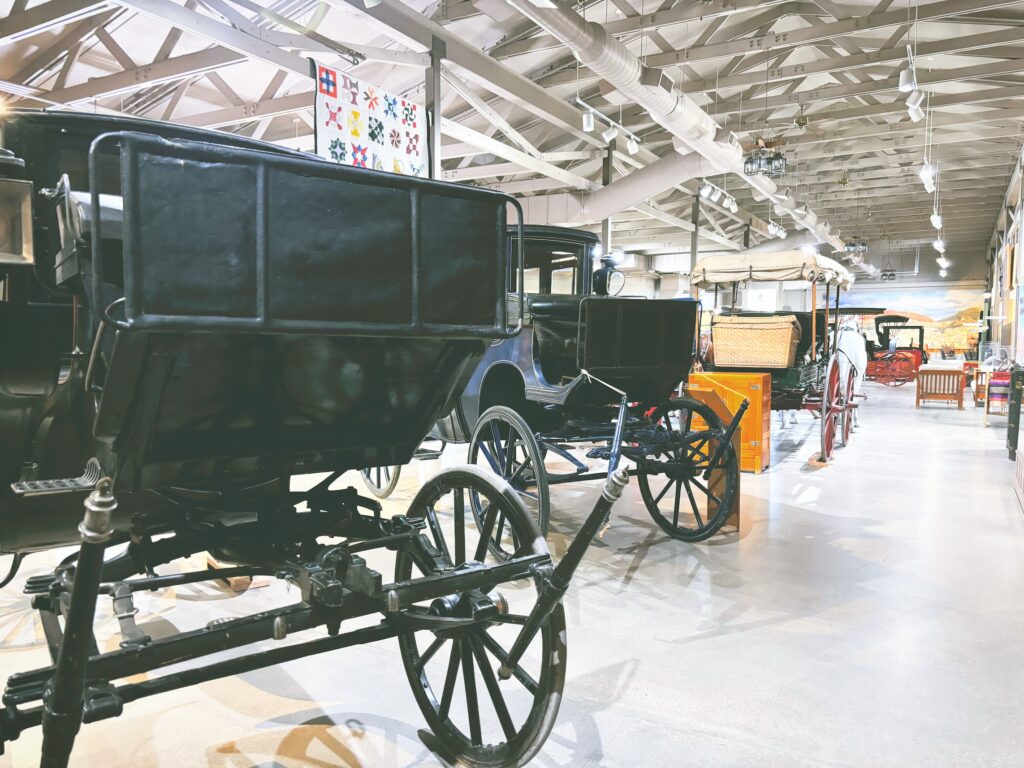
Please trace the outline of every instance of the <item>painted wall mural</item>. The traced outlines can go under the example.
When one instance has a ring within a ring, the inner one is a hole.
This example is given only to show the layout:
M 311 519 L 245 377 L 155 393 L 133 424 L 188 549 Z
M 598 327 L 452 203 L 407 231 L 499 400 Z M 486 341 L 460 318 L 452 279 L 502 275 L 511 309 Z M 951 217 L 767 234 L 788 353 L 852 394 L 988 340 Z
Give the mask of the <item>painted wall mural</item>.
M 928 348 L 937 349 L 945 346 L 960 350 L 969 349 L 976 346 L 978 338 L 977 321 L 983 305 L 982 288 L 932 287 L 917 287 L 902 289 L 860 289 L 855 285 L 853 290 L 840 297 L 840 305 L 844 307 L 882 307 L 891 313 L 909 316 L 914 324 L 924 325 L 925 331 L 925 343 Z
M 321 157 L 341 164 L 413 176 L 428 176 L 427 155 L 426 119 L 421 106 L 329 67 L 316 64 L 317 86 L 314 115 L 315 125 L 315 152 Z

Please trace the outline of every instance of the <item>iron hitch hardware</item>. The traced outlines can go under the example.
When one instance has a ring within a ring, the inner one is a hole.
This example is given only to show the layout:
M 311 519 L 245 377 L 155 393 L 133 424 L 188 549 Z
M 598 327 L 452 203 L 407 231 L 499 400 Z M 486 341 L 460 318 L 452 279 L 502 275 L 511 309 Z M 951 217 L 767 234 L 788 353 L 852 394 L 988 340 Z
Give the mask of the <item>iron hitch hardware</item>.
M 87 498 L 84 503 L 85 515 L 78 528 L 80 534 L 84 542 L 99 544 L 108 541 L 112 535 L 113 529 L 111 523 L 113 513 L 117 507 L 117 502 L 112 493 L 112 482 L 110 478 L 101 478 L 96 484 L 96 488 Z
M 120 648 L 130 648 L 143 646 L 151 642 L 151 638 L 139 628 L 135 620 L 138 610 L 134 605 L 132 594 L 132 586 L 124 582 L 119 582 L 113 586 L 112 592 L 114 617 L 118 620 L 122 637 Z
M 612 506 L 620 499 L 629 478 L 629 472 L 624 468 L 615 467 L 607 479 L 601 495 L 560 562 L 546 575 L 537 568 L 540 579 L 540 593 L 537 603 L 498 670 L 498 677 L 502 680 L 508 680 L 513 674 L 520 660 L 542 625 L 549 617 L 568 589 L 570 582 L 586 551 L 607 519 Z

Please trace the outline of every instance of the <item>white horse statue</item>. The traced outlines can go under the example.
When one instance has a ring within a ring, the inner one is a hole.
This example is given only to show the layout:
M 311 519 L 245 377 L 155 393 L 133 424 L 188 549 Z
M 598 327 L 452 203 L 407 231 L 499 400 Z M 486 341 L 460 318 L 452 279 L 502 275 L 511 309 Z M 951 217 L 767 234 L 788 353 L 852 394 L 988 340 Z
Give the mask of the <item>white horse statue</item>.
M 866 339 L 861 332 L 855 319 L 849 318 L 842 322 L 839 329 L 837 342 L 838 358 L 840 369 L 840 381 L 845 384 L 849 372 L 852 366 L 854 374 L 854 394 L 862 394 L 864 377 L 868 360 Z M 859 409 L 854 409 L 854 424 L 859 423 Z

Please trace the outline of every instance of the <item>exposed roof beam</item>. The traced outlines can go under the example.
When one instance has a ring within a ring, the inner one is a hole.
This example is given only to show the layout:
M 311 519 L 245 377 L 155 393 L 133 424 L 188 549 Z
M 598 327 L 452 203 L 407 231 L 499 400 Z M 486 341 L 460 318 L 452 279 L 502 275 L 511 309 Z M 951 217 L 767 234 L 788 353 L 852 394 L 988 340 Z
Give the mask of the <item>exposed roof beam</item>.
M 176 118 L 176 122 L 196 127 L 217 128 L 312 109 L 314 100 L 313 91 L 308 91 L 275 98 L 260 102 L 250 103 L 210 111 L 186 117 Z
M 908 18 L 906 8 L 876 13 L 828 23 L 814 25 L 804 29 L 782 32 L 769 32 L 761 36 L 653 55 L 646 58 L 647 66 L 662 67 L 716 59 L 762 51 L 777 54 L 812 43 L 820 42 L 855 33 L 905 24 Z M 969 13 L 1014 5 L 1021 0 L 942 0 L 938 2 L 918 5 L 915 10 L 915 17 L 918 22 L 962 15 Z
M 92 0 L 51 0 L 26 10 L 14 13 L 0 19 L 0 45 L 26 38 L 53 28 L 62 26 L 97 14 L 109 8 L 109 3 Z
M 896 74 L 881 80 L 871 80 L 823 87 L 765 98 L 757 100 L 757 107 L 772 110 L 780 107 L 817 105 L 828 101 L 897 90 L 900 76 Z M 1000 74 L 1006 74 L 1024 71 L 1024 59 L 997 61 L 956 69 L 920 71 L 917 76 L 920 87 L 946 83 L 962 82 Z M 751 98 L 721 102 L 716 105 L 716 114 L 731 114 L 751 110 Z
M 531 171 L 550 177 L 576 189 L 583 190 L 595 188 L 599 185 L 586 178 L 543 161 L 523 151 L 505 144 L 459 123 L 442 117 L 441 129 L 444 134 L 453 139 L 475 145 L 488 152 Z
M 979 103 L 1020 98 L 1024 97 L 1024 86 L 1007 87 L 948 94 L 932 94 L 929 106 L 933 109 L 951 106 L 960 106 Z M 903 98 L 874 105 L 848 107 L 835 107 L 806 113 L 807 117 L 814 122 L 853 119 L 863 117 L 907 112 Z M 747 124 L 736 128 L 737 132 L 747 132 L 760 130 L 763 126 L 763 121 L 752 121 Z M 769 119 L 769 125 L 791 124 L 792 118 Z M 964 120 L 969 121 L 970 115 L 964 115 Z
M 670 9 L 623 19 L 610 21 L 603 25 L 610 34 L 620 36 L 645 30 L 740 13 L 751 10 L 760 10 L 781 4 L 788 0 L 776 0 L 769 2 L 756 2 L 756 0 L 712 0 L 698 4 L 680 4 Z M 496 46 L 490 53 L 494 58 L 503 59 L 515 56 L 562 48 L 562 44 L 553 36 L 548 34 L 541 34 L 526 40 L 516 41 Z
M 205 15 L 178 5 L 168 0 L 116 0 L 122 5 L 136 10 L 145 15 L 165 22 L 250 57 L 296 73 L 306 77 L 309 73 L 309 64 L 306 58 L 289 52 Z
M 830 74 L 872 65 L 906 60 L 906 45 L 901 45 L 857 54 L 830 57 L 820 61 L 773 68 L 766 73 L 754 71 L 719 78 L 684 81 L 681 86 L 685 92 L 701 92 L 714 88 L 724 88 L 748 85 L 763 85 L 766 79 L 770 82 L 776 82 L 805 77 L 812 74 Z M 933 55 L 961 53 L 972 51 L 980 55 L 992 54 L 993 58 L 1024 58 L 1024 49 L 1014 49 L 1015 55 L 1008 57 L 998 56 L 984 49 L 1008 43 L 1020 43 L 1021 31 L 1015 28 L 986 33 L 918 43 L 916 56 L 921 57 Z
M 361 0 L 326 0 L 332 5 L 358 10 L 399 34 L 424 50 L 429 50 L 433 36 L 443 40 L 446 46 L 446 59 L 459 66 L 467 76 L 501 96 L 542 115 L 577 138 L 596 146 L 603 144 L 599 138 L 582 131 L 581 122 L 582 114 L 579 110 L 493 58 L 445 28 L 431 21 L 412 8 L 394 0 L 385 0 L 380 4 L 366 9 Z
M 73 105 L 79 102 L 122 94 L 161 83 L 174 81 L 245 61 L 245 56 L 227 48 L 212 47 L 204 50 L 105 76 L 94 78 L 82 84 L 48 92 L 45 97 L 50 101 Z

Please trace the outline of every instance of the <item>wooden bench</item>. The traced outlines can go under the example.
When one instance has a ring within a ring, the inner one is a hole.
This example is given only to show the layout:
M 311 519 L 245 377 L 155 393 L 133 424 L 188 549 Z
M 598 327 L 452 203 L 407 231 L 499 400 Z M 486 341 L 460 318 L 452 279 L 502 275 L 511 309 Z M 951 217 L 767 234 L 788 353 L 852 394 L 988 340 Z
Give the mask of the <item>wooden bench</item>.
M 923 367 L 917 372 L 916 407 L 920 409 L 922 402 L 935 401 L 951 403 L 955 402 L 959 409 L 963 410 L 964 375 L 962 369 L 932 369 Z

